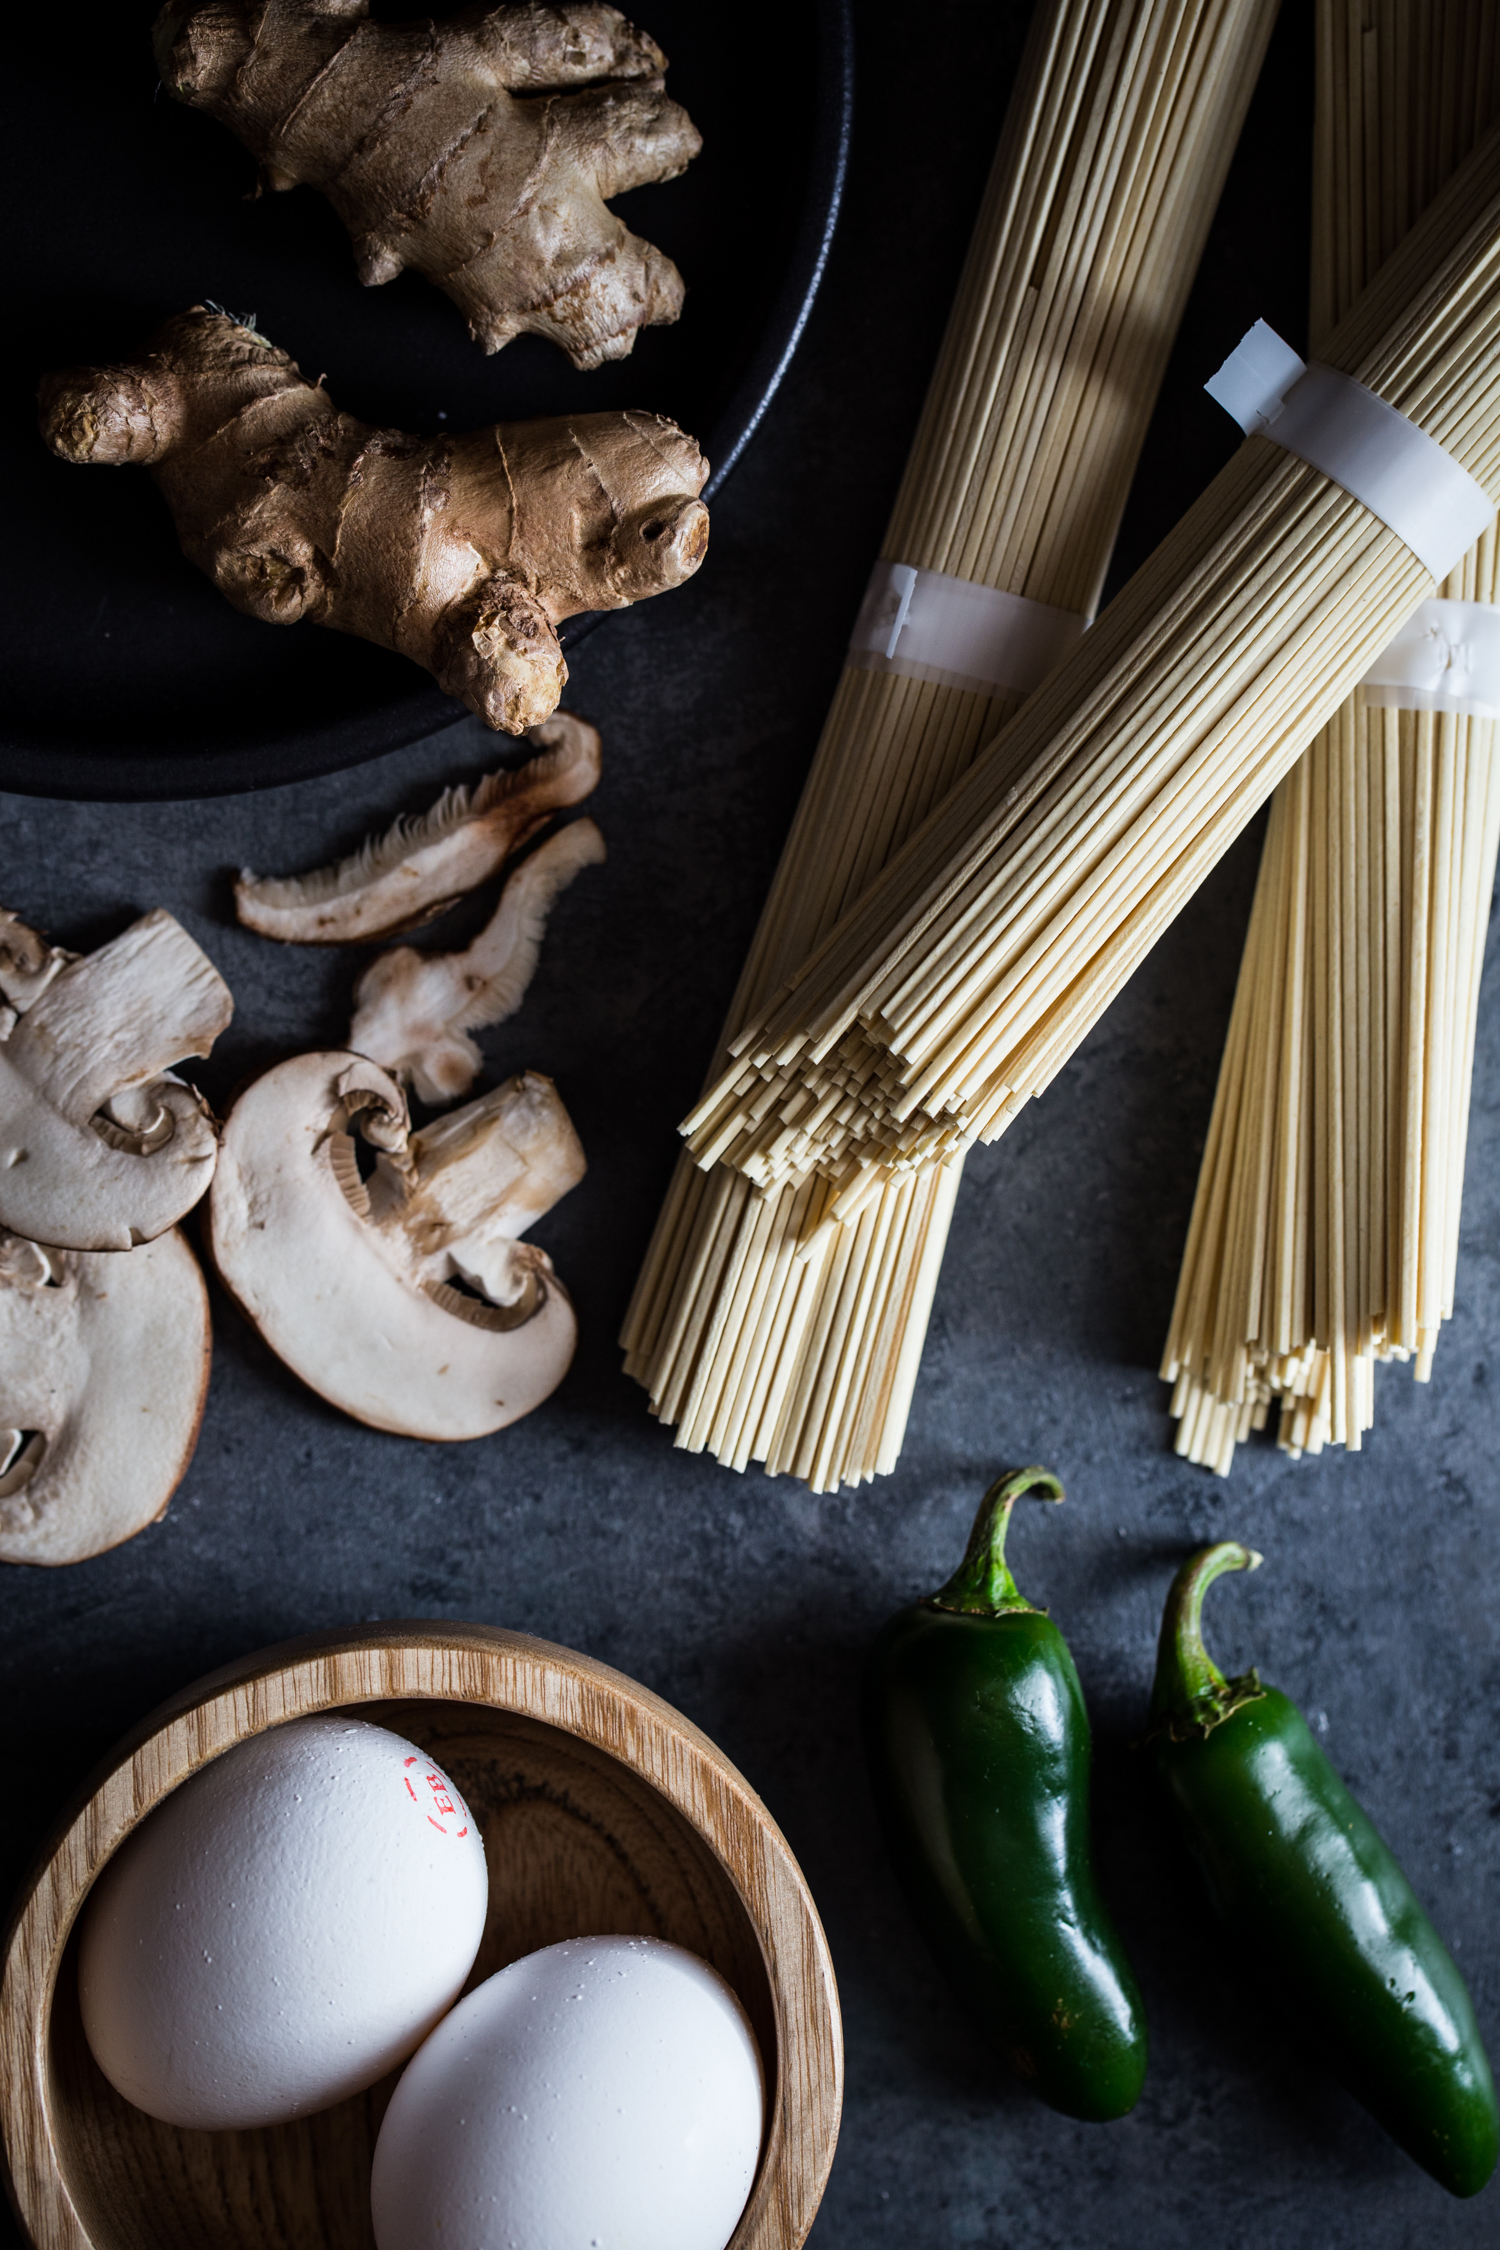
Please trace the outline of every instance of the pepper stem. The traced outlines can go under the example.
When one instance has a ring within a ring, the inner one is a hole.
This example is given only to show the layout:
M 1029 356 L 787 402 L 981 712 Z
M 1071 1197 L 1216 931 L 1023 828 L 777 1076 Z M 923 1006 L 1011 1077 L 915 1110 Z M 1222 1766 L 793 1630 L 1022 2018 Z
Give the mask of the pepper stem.
M 1049 1470 L 1034 1466 L 1003 1474 L 987 1491 L 977 1513 L 962 1564 L 941 1589 L 928 1598 L 928 1606 L 944 1610 L 986 1615 L 1035 1611 L 1035 1607 L 1020 1594 L 1005 1558 L 1004 1547 L 1011 1512 L 1017 1499 L 1028 1493 L 1049 1501 L 1061 1502 L 1065 1494 L 1060 1480 Z
M 1152 1700 L 1150 1732 L 1167 1732 L 1174 1740 L 1208 1733 L 1240 1706 L 1264 1694 L 1256 1671 L 1228 1680 L 1209 1657 L 1201 1637 L 1201 1611 L 1207 1588 L 1225 1572 L 1258 1569 L 1263 1559 L 1256 1551 L 1235 1542 L 1222 1542 L 1197 1551 L 1180 1568 L 1169 1591 L 1162 1622 Z

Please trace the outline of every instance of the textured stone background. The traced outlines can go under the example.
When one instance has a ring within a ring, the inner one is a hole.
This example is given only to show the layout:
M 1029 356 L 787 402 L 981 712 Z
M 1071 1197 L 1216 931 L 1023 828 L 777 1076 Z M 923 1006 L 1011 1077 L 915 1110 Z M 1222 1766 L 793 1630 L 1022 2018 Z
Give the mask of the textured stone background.
M 596 807 L 612 855 L 562 902 L 526 1009 L 487 1044 L 495 1077 L 527 1064 L 556 1075 L 592 1159 L 589 1178 L 538 1231 L 577 1296 L 584 1339 L 571 1377 L 541 1412 L 493 1441 L 450 1450 L 392 1440 L 343 1420 L 300 1386 L 217 1297 L 214 1383 L 197 1458 L 165 1521 L 115 1553 L 65 1572 L 0 1572 L 0 1733 L 9 1780 L 0 1877 L 13 1886 L 61 1800 L 126 1727 L 187 1680 L 241 1653 L 311 1628 L 391 1615 L 487 1619 L 574 1644 L 650 1684 L 710 1732 L 764 1795 L 804 1865 L 828 1927 L 846 2012 L 849 2099 L 817 2250 L 970 2242 L 1045 2250 L 1214 2240 L 1226 2250 L 1478 2245 L 1500 2237 L 1499 2192 L 1453 2204 L 1263 2015 L 1275 1969 L 1231 1962 L 1159 1827 L 1128 1744 L 1143 1721 L 1157 1614 L 1173 1565 L 1191 1543 L 1236 1534 L 1265 1550 L 1265 1570 L 1213 1596 L 1213 1644 L 1228 1668 L 1257 1662 L 1311 1713 L 1465 1968 L 1492 2048 L 1499 2046 L 1500 1626 L 1493 1597 L 1500 1316 L 1500 1019 L 1488 993 L 1480 1028 L 1458 1309 L 1427 1390 L 1386 1372 L 1366 1454 L 1296 1466 L 1253 1444 L 1226 1485 L 1175 1460 L 1155 1372 L 1255 873 L 1255 837 L 1234 851 L 1043 1102 L 970 1163 L 901 1467 L 873 1490 L 828 1499 L 675 1452 L 621 1372 L 613 1339 L 673 1155 L 673 1125 L 695 1089 L 806 768 L 918 405 L 1024 27 L 1024 12 L 929 0 L 918 19 L 873 0 L 864 7 L 854 184 L 828 282 L 791 381 L 717 510 L 711 559 L 692 587 L 613 621 L 578 654 L 569 701 L 604 727 L 608 768 Z M 857 1665 L 877 1622 L 951 1568 L 981 1487 L 1000 1463 L 1055 1464 L 1070 1505 L 1017 1526 L 1016 1565 L 1071 1637 L 1097 1728 L 1099 1846 L 1150 2009 L 1154 2062 L 1139 2112 L 1107 2130 L 1058 2119 L 1008 2084 L 931 1970 L 878 1855 L 853 1729 Z M 212 803 L 104 808 L 0 797 L 3 898 L 72 945 L 92 945 L 156 902 L 176 911 L 228 976 L 239 1011 L 204 1078 L 216 1093 L 278 1054 L 342 1036 L 351 971 L 343 957 L 273 950 L 234 929 L 228 871 L 309 865 L 493 760 L 493 745 L 472 723 L 333 780 Z M 1284 22 L 1150 445 L 1123 546 L 1137 560 L 1233 442 L 1195 386 L 1257 313 L 1301 336 L 1309 21 L 1300 6 Z

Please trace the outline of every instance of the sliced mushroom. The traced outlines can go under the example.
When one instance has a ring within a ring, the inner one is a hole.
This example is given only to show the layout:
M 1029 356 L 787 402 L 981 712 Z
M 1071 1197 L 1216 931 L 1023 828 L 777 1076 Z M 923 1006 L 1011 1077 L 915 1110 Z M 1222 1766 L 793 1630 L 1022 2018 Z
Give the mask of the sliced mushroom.
M 307 1054 L 275 1066 L 242 1093 L 229 1116 L 211 1202 L 212 1250 L 226 1285 L 267 1342 L 305 1382 L 340 1409 L 377 1428 L 432 1440 L 475 1439 L 515 1421 L 550 1395 L 571 1362 L 576 1334 L 572 1305 L 543 1251 L 515 1239 L 583 1176 L 584 1154 L 550 1080 L 529 1072 L 414 1134 L 396 1081 L 361 1055 L 334 1051 Z
M 566 826 L 538 847 L 509 877 L 492 921 L 466 951 L 434 955 L 403 946 L 377 956 L 356 986 L 350 1046 L 412 1084 L 423 1101 L 436 1104 L 457 1099 L 470 1089 L 482 1065 L 482 1055 L 467 1032 L 507 1020 L 519 1008 L 534 974 L 551 905 L 584 866 L 601 863 L 606 856 L 603 838 L 593 821 L 585 818 Z
M 205 1056 L 233 1013 L 232 995 L 207 957 L 169 913 L 156 909 L 92 955 L 79 958 L 53 953 L 12 918 L 0 933 L 7 954 L 2 983 L 11 1005 L 0 1020 L 0 1226 L 34 1241 L 77 1250 L 122 1251 L 165 1233 L 201 1198 L 211 1180 L 218 1145 L 213 1124 L 198 1096 L 167 1067 L 188 1056 Z
M 127 1254 L 60 1251 L 0 1234 L 0 1561 L 52 1565 L 77 1562 L 125 1541 L 164 1513 L 193 1453 L 211 1364 L 209 1307 L 201 1271 L 181 1234 L 174 1230 Z
M 602 749 L 598 730 L 574 715 L 561 712 L 527 731 L 542 753 L 520 768 L 493 773 L 471 789 L 450 788 L 423 817 L 399 820 L 383 837 L 370 840 L 348 858 L 300 877 L 271 878 L 244 871 L 235 885 L 236 911 L 241 923 L 267 937 L 307 944 L 370 942 L 421 927 L 491 876 L 554 812 L 581 802 L 598 784 Z
M 13 1026 L 15 1015 L 29 1007 L 62 970 L 80 957 L 47 944 L 45 940 L 9 910 L 0 909 L 0 995 L 8 1005 L 1 1013 L 5 1019 L 4 1037 Z

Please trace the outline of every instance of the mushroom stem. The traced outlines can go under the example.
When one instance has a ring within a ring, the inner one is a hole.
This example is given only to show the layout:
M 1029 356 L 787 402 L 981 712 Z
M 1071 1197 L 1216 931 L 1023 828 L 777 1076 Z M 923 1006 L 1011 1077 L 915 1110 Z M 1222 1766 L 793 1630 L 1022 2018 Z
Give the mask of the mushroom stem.
M 476 1285 L 498 1306 L 514 1302 L 524 1285 L 528 1261 L 516 1257 L 518 1238 L 581 1180 L 587 1168 L 583 1150 L 551 1079 L 528 1071 L 410 1137 L 409 1167 L 398 1175 L 383 1162 L 376 1167 L 379 1192 L 371 1198 L 377 1224 L 397 1227 L 405 1237 L 424 1285 L 456 1276 Z
M 29 1008 L 58 974 L 80 957 L 60 948 L 48 946 L 44 939 L 12 912 L 0 908 L 0 994 L 17 1014 Z
M 73 1123 L 85 1124 L 123 1090 L 138 1088 L 186 1057 L 206 1056 L 233 1013 L 230 991 L 205 954 L 169 913 L 157 908 L 93 954 L 68 961 L 30 1003 L 7 1043 L 9 1059 L 31 1078 L 38 1091 Z

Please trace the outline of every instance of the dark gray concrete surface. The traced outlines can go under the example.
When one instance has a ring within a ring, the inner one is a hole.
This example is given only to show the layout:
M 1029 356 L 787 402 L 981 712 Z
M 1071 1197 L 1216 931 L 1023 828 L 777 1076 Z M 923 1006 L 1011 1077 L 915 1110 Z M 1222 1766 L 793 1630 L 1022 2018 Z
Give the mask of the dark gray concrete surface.
M 548 1406 L 493 1441 L 442 1450 L 360 1429 L 304 1391 L 217 1296 L 214 1382 L 198 1454 L 166 1520 L 110 1556 L 62 1572 L 0 1571 L 0 1738 L 10 1779 L 0 1878 L 14 1886 L 58 1806 L 123 1729 L 197 1673 L 302 1630 L 394 1615 L 499 1621 L 585 1649 L 661 1691 L 725 1746 L 781 1820 L 822 1908 L 840 1980 L 848 2045 L 848 2104 L 817 2250 L 969 2243 L 1043 2250 L 1215 2242 L 1224 2250 L 1390 2250 L 1500 2242 L 1500 2188 L 1461 2207 L 1418 2172 L 1274 2023 L 1275 1964 L 1232 1960 L 1165 1837 L 1129 1744 L 1143 1723 L 1159 1602 L 1187 1546 L 1234 1534 L 1264 1550 L 1267 1567 L 1214 1593 L 1212 1642 L 1227 1667 L 1255 1663 L 1299 1700 L 1401 1858 L 1468 1976 L 1491 2047 L 1500 2043 L 1497 1446 L 1500 1441 L 1500 1015 L 1487 992 L 1480 1027 L 1458 1307 L 1427 1389 L 1385 1371 L 1365 1455 L 1297 1465 L 1254 1443 L 1226 1484 L 1176 1461 L 1155 1373 L 1254 879 L 1255 836 L 1233 852 L 1044 1100 L 969 1165 L 902 1464 L 875 1488 L 831 1499 L 675 1452 L 621 1372 L 614 1337 L 674 1152 L 673 1125 L 694 1092 L 808 762 L 917 408 L 1013 64 L 1023 13 L 934 0 L 915 17 L 874 1 L 863 10 L 859 134 L 849 213 L 801 361 L 716 515 L 712 556 L 693 586 L 612 622 L 578 654 L 568 700 L 605 729 L 607 769 L 595 808 L 612 854 L 562 901 L 524 1012 L 485 1043 L 494 1077 L 526 1064 L 555 1074 L 592 1160 L 588 1180 L 537 1230 L 577 1297 L 583 1333 L 576 1367 Z M 933 1973 L 879 1857 L 853 1729 L 858 1662 L 879 1620 L 948 1572 L 989 1474 L 1022 1459 L 1056 1465 L 1070 1504 L 1017 1525 L 1014 1560 L 1072 1640 L 1097 1729 L 1099 1846 L 1149 2008 L 1154 2061 L 1138 2113 L 1108 2129 L 1058 2119 L 1006 2081 Z M 273 950 L 234 928 L 228 871 L 309 865 L 493 760 L 493 745 L 468 721 L 416 749 L 305 787 L 201 804 L 103 808 L 0 797 L 0 897 L 72 945 L 94 944 L 155 903 L 176 911 L 229 978 L 238 1014 L 202 1078 L 214 1094 L 279 1054 L 342 1036 L 352 969 L 345 956 Z M 1135 559 L 1230 447 L 1194 387 L 1257 312 L 1300 334 L 1308 23 L 1289 16 L 1153 436 L 1123 545 Z

